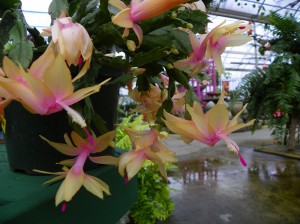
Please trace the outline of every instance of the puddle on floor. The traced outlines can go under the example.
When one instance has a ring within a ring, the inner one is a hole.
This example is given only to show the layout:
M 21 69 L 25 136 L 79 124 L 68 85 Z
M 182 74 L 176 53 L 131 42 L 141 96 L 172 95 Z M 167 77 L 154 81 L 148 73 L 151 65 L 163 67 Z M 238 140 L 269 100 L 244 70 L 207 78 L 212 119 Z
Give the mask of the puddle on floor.
M 175 211 L 173 216 L 169 220 L 163 223 L 215 223 L 271 223 L 278 224 L 282 223 L 293 224 L 300 223 L 300 161 L 257 152 L 249 149 L 244 150 L 248 166 L 244 167 L 239 163 L 238 158 L 231 157 L 222 160 L 222 157 L 210 159 L 197 159 L 193 158 L 183 161 L 177 163 L 178 169 L 169 172 L 169 186 L 173 189 L 172 193 L 172 197 L 175 202 Z

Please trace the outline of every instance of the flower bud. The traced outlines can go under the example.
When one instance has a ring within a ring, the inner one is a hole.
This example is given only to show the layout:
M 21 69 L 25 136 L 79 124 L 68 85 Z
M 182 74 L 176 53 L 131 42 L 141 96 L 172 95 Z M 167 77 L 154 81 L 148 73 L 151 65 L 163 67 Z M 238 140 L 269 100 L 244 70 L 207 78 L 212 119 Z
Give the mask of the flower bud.
M 11 51 L 14 47 L 13 43 L 10 41 L 8 41 L 4 46 L 4 53 L 7 54 Z
M 135 42 L 131 40 L 127 40 L 126 43 L 127 47 L 129 50 L 130 51 L 134 52 L 136 50 L 136 46 Z
M 171 19 L 175 19 L 177 17 L 177 13 L 176 12 L 172 12 L 171 16 L 170 17 Z
M 193 24 L 189 23 L 187 23 L 186 26 L 188 29 L 192 29 L 193 28 Z
M 168 68 L 166 69 L 173 69 L 174 68 L 172 64 L 170 63 L 168 63 L 166 67 Z
M 178 55 L 179 53 L 179 52 L 176 48 L 172 48 L 171 51 L 173 54 Z

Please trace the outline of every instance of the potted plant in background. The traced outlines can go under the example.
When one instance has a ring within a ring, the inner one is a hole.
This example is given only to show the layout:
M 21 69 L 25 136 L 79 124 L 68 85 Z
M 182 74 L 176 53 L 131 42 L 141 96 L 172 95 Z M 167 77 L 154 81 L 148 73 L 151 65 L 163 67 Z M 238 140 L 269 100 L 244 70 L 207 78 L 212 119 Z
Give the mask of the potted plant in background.
M 185 0 L 134 0 L 130 1 L 110 0 L 53 0 L 49 7 L 52 23 L 51 27 L 43 32 L 43 36 L 34 28 L 29 27 L 24 18 L 19 6 L 4 13 L 0 22 L 1 33 L 6 34 L 1 37 L 2 56 L 3 60 L 0 81 L 0 95 L 3 99 L 1 106 L 7 108 L 3 116 L 8 120 L 5 132 L 9 152 L 9 140 L 18 141 L 18 135 L 8 136 L 15 128 L 10 128 L 11 123 L 17 126 L 15 113 L 17 109 L 8 109 L 17 103 L 20 110 L 20 123 L 24 122 L 23 114 L 28 112 L 30 116 L 37 116 L 47 119 L 61 113 L 65 121 L 60 121 L 55 116 L 45 127 L 53 126 L 54 136 L 43 130 L 39 133 L 33 133 L 33 143 L 45 144 L 32 151 L 37 151 L 49 145 L 68 157 L 62 159 L 54 158 L 54 163 L 59 163 L 59 168 L 34 165 L 26 170 L 59 175 L 53 181 L 64 179 L 56 194 L 56 205 L 62 204 L 64 208 L 82 186 L 96 196 L 103 198 L 104 193 L 109 194 L 109 186 L 101 180 L 86 173 L 86 160 L 98 164 L 110 164 L 118 166 L 119 173 L 128 183 L 137 173 L 147 159 L 157 165 L 162 176 L 167 179 L 165 164 L 176 160 L 174 153 L 160 141 L 165 137 L 159 131 L 166 125 L 172 131 L 181 135 L 183 139 L 187 143 L 194 139 L 210 146 L 221 140 L 225 140 L 229 149 L 237 152 L 245 166 L 237 145 L 227 136 L 233 131 L 245 126 L 251 125 L 253 121 L 237 125 L 237 118 L 240 113 L 229 123 L 227 110 L 221 96 L 217 105 L 204 115 L 196 96 L 189 84 L 191 77 L 201 79 L 203 70 L 207 67 L 209 58 L 214 59 L 218 72 L 222 73 L 221 55 L 227 46 L 238 46 L 252 39 L 245 34 L 252 26 L 240 21 L 227 25 L 222 23 L 206 34 L 206 26 L 209 21 L 205 12 L 199 8 L 204 3 Z M 145 119 L 150 125 L 148 129 L 141 131 L 123 127 L 132 142 L 132 149 L 117 158 L 110 151 L 108 155 L 100 154 L 108 147 L 113 145 L 116 110 L 115 105 L 110 108 L 94 94 L 102 95 L 107 102 L 117 103 L 119 85 L 127 85 L 131 97 L 141 103 L 137 111 L 143 114 Z M 180 94 L 176 87 L 178 83 L 184 86 L 187 91 Z M 33 127 L 38 121 L 30 121 L 24 128 Z M 58 128 L 57 124 L 64 122 L 64 128 Z M 108 115 L 112 115 L 112 120 L 108 121 Z M 118 57 L 116 52 L 123 52 Z M 43 151 L 42 156 L 48 158 Z M 48 41 L 43 38 L 49 36 Z M 109 95 L 112 89 L 113 96 Z

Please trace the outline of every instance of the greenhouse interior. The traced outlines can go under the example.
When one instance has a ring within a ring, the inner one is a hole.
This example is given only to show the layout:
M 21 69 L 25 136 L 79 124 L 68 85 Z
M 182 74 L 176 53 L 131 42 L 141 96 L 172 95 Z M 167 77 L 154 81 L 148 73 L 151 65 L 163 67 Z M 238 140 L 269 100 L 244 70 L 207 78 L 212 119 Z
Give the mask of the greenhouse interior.
M 0 224 L 47 223 L 75 224 L 79 223 L 114 224 L 295 224 L 300 223 L 300 70 L 300 0 L 49 0 L 8 0 L 0 2 L 0 169 Z

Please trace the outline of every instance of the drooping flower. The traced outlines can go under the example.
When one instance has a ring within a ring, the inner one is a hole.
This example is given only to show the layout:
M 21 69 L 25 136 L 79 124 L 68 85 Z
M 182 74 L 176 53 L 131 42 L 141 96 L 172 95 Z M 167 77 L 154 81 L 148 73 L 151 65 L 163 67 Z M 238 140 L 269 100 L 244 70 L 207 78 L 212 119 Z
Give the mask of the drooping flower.
M 103 181 L 93 176 L 91 176 L 83 172 L 83 170 L 79 169 L 75 171 L 66 167 L 63 167 L 63 171 L 57 172 L 49 172 L 37 170 L 33 170 L 40 173 L 54 175 L 59 175 L 43 184 L 50 184 L 56 182 L 60 180 L 65 179 L 60 186 L 57 192 L 55 199 L 55 205 L 58 206 L 62 202 L 68 202 L 72 200 L 73 196 L 77 193 L 79 189 L 83 186 L 90 192 L 98 197 L 102 199 L 105 198 L 103 192 L 110 196 L 109 186 Z
M 128 94 L 132 99 L 140 104 L 138 107 L 133 110 L 133 112 L 138 112 L 147 115 L 146 117 L 148 121 L 152 121 L 154 120 L 158 110 L 162 105 L 162 102 L 166 99 L 167 95 L 167 91 L 165 90 L 162 91 L 159 87 L 151 84 L 150 87 L 149 91 L 147 91 L 139 92 L 138 88 L 136 88 L 132 90 L 129 89 L 129 94 Z
M 93 44 L 91 38 L 86 30 L 81 24 L 77 23 L 73 23 L 71 17 L 66 17 L 63 15 L 59 18 L 54 20 L 53 25 L 49 28 L 44 30 L 44 35 L 52 35 L 52 41 L 49 46 L 55 48 L 62 56 L 67 62 L 69 66 L 73 65 L 77 66 L 80 62 L 82 56 L 85 63 L 78 75 L 74 78 L 73 82 L 84 75 L 90 66 L 91 58 L 92 58 Z
M 70 71 L 61 55 L 57 55 L 55 58 L 53 55 L 53 51 L 48 50 L 44 53 L 48 55 L 52 64 L 44 63 L 44 54 L 41 58 L 34 62 L 32 67 L 27 72 L 20 66 L 16 66 L 8 57 L 4 57 L 3 64 L 3 69 L 6 77 L 0 77 L 0 92 L 1 96 L 11 100 L 12 99 L 20 102 L 31 113 L 43 115 L 48 115 L 65 109 L 72 118 L 74 122 L 78 123 L 82 127 L 86 126 L 84 119 L 74 110 L 69 106 L 78 102 L 84 98 L 100 90 L 100 88 L 107 80 L 99 84 L 81 89 L 74 92 L 74 88 Z
M 174 156 L 175 153 L 168 149 L 161 141 L 164 136 L 159 133 L 158 131 L 153 128 L 149 130 L 143 131 L 139 131 L 127 128 L 123 128 L 129 136 L 133 145 L 133 149 L 121 155 L 118 165 L 119 172 L 121 176 L 126 176 L 129 180 L 136 175 L 143 165 L 146 160 L 150 160 L 158 165 L 161 175 L 167 180 L 167 175 L 165 167 L 165 163 L 171 162 L 175 162 L 177 160 Z
M 246 166 L 246 163 L 240 153 L 238 145 L 232 140 L 228 136 L 233 132 L 244 127 L 249 126 L 253 124 L 255 120 L 254 119 L 246 123 L 238 123 L 238 118 L 243 111 L 246 107 L 246 104 L 244 107 L 230 122 L 229 117 L 229 113 L 224 103 L 223 94 L 216 105 L 206 113 L 204 113 L 201 106 L 198 102 L 194 102 L 193 107 L 187 106 L 187 110 L 191 116 L 191 120 L 187 120 L 180 118 L 168 113 L 165 110 L 164 114 L 165 118 L 164 122 L 169 129 L 175 133 L 181 135 L 183 140 L 187 143 L 191 142 L 192 140 L 196 140 L 205 144 L 209 146 L 213 146 L 221 140 L 224 140 L 227 145 L 227 148 L 231 151 L 236 151 L 240 158 L 241 163 Z
M 189 76 L 192 77 L 196 75 L 196 74 L 200 72 L 207 67 L 209 63 L 206 57 L 205 58 L 207 44 L 207 40 L 205 35 L 200 35 L 199 38 L 190 30 L 188 30 L 189 39 L 192 47 L 192 52 L 187 59 L 177 60 L 179 61 L 174 62 L 174 67 L 178 69 L 186 72 L 189 73 Z
M 139 41 L 139 45 L 142 43 L 143 35 L 142 31 L 139 25 L 137 24 L 138 22 L 153 18 L 160 15 L 165 12 L 181 4 L 190 1 L 188 0 L 132 0 L 130 6 L 128 6 L 120 0 L 109 0 L 109 4 L 115 7 L 121 11 L 112 18 L 112 22 L 117 25 L 125 28 L 123 35 L 123 37 L 127 37 L 129 33 L 129 28 L 133 29 Z
M 252 40 L 252 38 L 242 33 L 246 32 L 252 28 L 252 25 L 247 24 L 241 21 L 238 21 L 231 24 L 222 26 L 227 21 L 223 21 L 223 22 L 210 31 L 207 36 L 207 47 L 206 56 L 208 57 L 212 57 L 219 73 L 222 74 L 223 69 L 222 67 L 221 54 L 225 51 L 226 47 L 229 47 L 240 46 Z
M 71 132 L 71 140 L 66 133 L 64 136 L 66 144 L 53 142 L 41 136 L 41 138 L 57 150 L 62 153 L 69 156 L 74 156 L 76 158 L 65 160 L 58 163 L 66 167 L 70 167 L 72 169 L 64 168 L 64 172 L 52 173 L 41 171 L 36 171 L 39 172 L 51 174 L 58 174 L 59 176 L 45 183 L 51 183 L 58 180 L 65 178 L 60 187 L 56 195 L 56 206 L 64 201 L 69 202 L 73 197 L 79 190 L 83 186 L 89 191 L 93 194 L 103 199 L 103 192 L 109 195 L 109 189 L 108 185 L 99 179 L 95 177 L 85 174 L 84 169 L 84 164 L 88 158 L 93 162 L 103 164 L 112 164 L 116 165 L 118 163 L 118 159 L 112 156 L 100 156 L 96 157 L 90 156 L 95 153 L 104 151 L 107 147 L 113 145 L 113 139 L 115 135 L 115 131 L 112 131 L 93 139 L 93 141 L 91 141 L 84 139 L 75 132 Z

